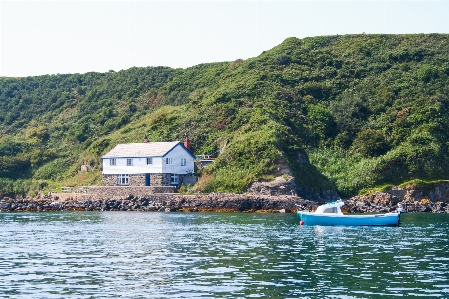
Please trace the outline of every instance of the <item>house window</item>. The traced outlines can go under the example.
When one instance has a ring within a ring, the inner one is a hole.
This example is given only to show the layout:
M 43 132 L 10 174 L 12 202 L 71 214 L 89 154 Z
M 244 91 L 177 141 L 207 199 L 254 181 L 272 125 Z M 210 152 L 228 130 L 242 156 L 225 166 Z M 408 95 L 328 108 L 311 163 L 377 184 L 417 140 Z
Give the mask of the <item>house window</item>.
M 172 158 L 166 158 L 166 163 L 167 165 L 171 165 L 173 163 Z
M 111 166 L 115 166 L 116 164 L 116 159 L 110 159 L 110 164 Z
M 179 183 L 179 175 L 175 174 L 172 174 L 171 179 L 171 185 L 178 185 Z
M 150 158 L 146 158 L 146 164 L 149 165 L 153 164 L 153 161 L 151 156 Z
M 185 158 L 181 158 L 181 166 L 186 166 L 186 159 Z
M 118 185 L 129 185 L 129 175 L 127 174 L 122 174 L 118 175 Z
M 129 166 L 132 166 L 133 164 L 133 159 L 128 158 L 127 160 L 127 164 L 125 165 Z

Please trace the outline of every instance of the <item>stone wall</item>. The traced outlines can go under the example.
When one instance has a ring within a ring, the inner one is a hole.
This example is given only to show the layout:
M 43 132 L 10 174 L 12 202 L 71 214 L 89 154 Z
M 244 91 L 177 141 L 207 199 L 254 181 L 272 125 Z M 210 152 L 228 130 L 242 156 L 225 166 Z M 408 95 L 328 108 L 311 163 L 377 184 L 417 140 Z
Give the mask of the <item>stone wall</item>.
M 146 185 L 146 181 L 145 174 L 136 174 L 134 175 L 129 175 L 129 186 L 144 186 Z M 118 186 L 118 175 L 114 174 L 104 174 L 103 177 L 103 185 L 106 186 Z
M 150 174 L 150 186 L 171 186 L 171 174 Z M 135 174 L 133 175 L 129 175 L 129 186 L 146 186 L 146 174 Z M 103 174 L 103 186 L 118 186 L 118 175 L 114 174 L 113 175 L 109 174 Z M 184 175 L 180 174 L 179 177 L 179 185 L 194 185 L 196 182 L 196 176 L 190 174 Z
M 87 194 L 94 197 L 101 198 L 118 198 L 127 197 L 131 195 L 138 197 L 144 197 L 152 195 L 156 193 L 175 193 L 175 187 L 171 186 L 90 186 L 88 190 Z
M 171 175 L 169 174 L 150 174 L 150 185 L 153 186 L 170 186 Z
M 117 186 L 117 175 L 104 174 L 103 177 L 103 185 L 106 186 Z
M 138 174 L 134 175 L 129 175 L 129 186 L 146 186 L 146 179 L 145 174 Z

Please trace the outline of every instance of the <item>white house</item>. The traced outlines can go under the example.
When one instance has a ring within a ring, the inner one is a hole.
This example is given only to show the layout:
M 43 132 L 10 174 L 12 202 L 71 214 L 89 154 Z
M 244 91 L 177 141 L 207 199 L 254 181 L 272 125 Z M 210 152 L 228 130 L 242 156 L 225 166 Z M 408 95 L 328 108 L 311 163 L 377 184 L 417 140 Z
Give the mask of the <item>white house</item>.
M 119 185 L 136 186 L 178 186 L 184 183 L 191 183 L 193 178 L 195 156 L 190 151 L 187 147 L 190 147 L 190 142 L 187 138 L 184 144 L 178 141 L 168 142 L 152 142 L 121 144 L 116 145 L 114 148 L 102 157 L 103 167 L 103 181 L 105 186 L 115 186 Z

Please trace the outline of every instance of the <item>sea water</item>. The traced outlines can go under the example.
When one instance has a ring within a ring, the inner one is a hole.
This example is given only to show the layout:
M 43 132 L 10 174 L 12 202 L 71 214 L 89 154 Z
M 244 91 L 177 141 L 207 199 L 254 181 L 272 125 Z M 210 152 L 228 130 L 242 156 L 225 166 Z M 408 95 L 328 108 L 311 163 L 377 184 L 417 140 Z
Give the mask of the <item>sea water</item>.
M 403 214 L 401 227 L 340 227 L 300 226 L 298 217 L 294 214 L 230 213 L 85 212 L 53 212 L 49 213 L 0 213 L 0 298 L 389 298 L 393 297 L 414 298 L 449 298 L 449 214 Z

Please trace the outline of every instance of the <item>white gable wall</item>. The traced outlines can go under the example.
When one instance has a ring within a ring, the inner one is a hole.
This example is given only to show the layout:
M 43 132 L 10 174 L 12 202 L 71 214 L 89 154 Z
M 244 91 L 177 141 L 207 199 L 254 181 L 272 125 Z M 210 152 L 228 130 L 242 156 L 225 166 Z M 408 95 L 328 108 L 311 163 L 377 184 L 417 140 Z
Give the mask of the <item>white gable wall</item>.
M 183 174 L 194 173 L 194 159 L 186 149 L 180 144 L 179 144 L 163 157 L 162 166 L 162 173 Z M 186 165 L 181 167 L 181 161 L 182 157 L 186 159 Z M 172 158 L 172 164 L 166 164 L 166 158 Z

